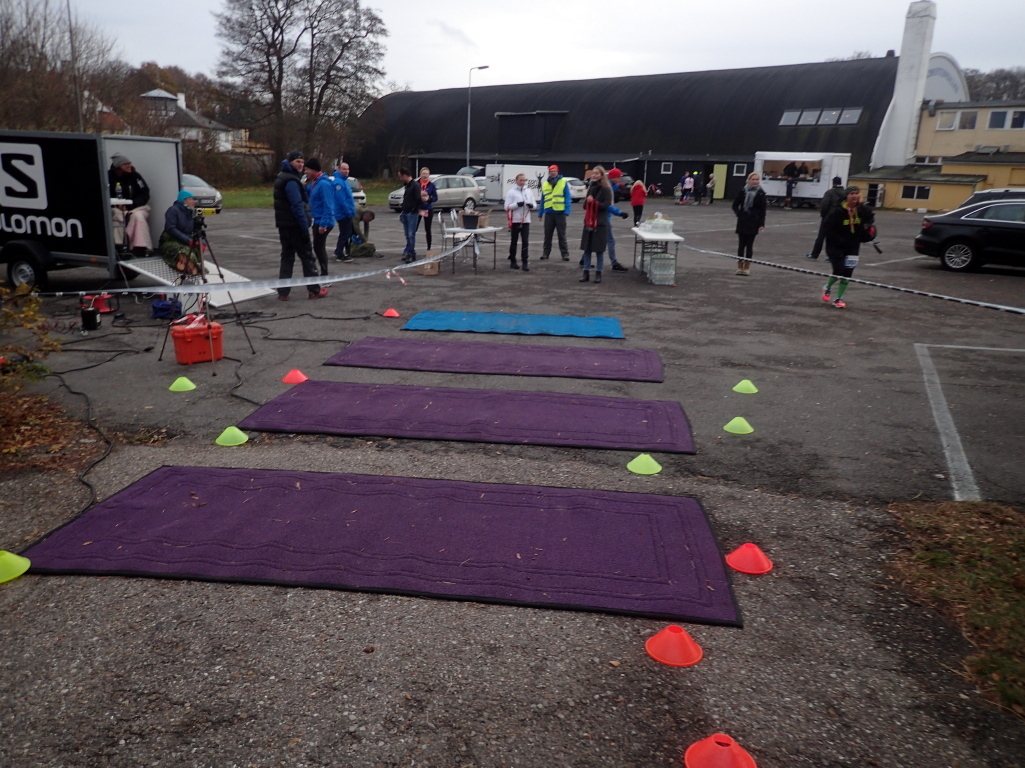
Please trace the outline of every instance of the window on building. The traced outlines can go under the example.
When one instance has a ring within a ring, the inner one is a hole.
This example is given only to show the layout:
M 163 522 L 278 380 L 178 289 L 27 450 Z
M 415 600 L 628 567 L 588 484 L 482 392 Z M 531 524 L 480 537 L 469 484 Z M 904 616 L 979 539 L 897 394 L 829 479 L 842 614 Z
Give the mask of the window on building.
M 1025 128 L 1025 111 L 1014 111 L 1011 116 L 1011 123 L 1010 127 L 1013 129 L 1020 129 Z
M 937 121 L 937 130 L 954 130 L 955 127 L 957 112 L 940 112 Z
M 974 130 L 976 127 L 978 111 L 962 111 L 959 113 L 958 128 L 960 130 Z
M 841 114 L 843 110 L 839 108 L 828 108 L 822 110 L 821 114 L 818 121 L 818 125 L 834 125 L 838 123 Z
M 990 111 L 988 127 L 990 129 L 1004 129 L 1005 127 L 1008 113 L 1005 109 L 1004 111 Z
M 796 125 L 801 113 L 801 110 L 785 110 L 779 122 L 779 126 L 791 126 Z
M 821 111 L 818 109 L 807 109 L 802 111 L 798 124 L 799 125 L 815 125 L 818 121 Z
M 853 125 L 857 124 L 863 111 L 862 108 L 845 108 L 842 112 L 839 121 L 838 120 L 839 125 Z
M 747 176 L 747 164 L 739 163 L 733 165 L 733 176 Z
M 928 200 L 930 196 L 931 187 L 923 185 L 903 185 L 901 198 L 905 199 L 914 200 Z
M 672 162 L 661 162 L 661 174 L 667 175 L 672 173 Z

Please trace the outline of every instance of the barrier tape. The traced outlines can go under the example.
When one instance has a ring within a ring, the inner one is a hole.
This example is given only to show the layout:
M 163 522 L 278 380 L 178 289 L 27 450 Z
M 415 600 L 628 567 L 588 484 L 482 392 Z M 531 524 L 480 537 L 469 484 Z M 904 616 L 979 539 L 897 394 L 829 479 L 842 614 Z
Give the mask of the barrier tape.
M 149 294 L 160 293 L 176 295 L 188 295 L 250 290 L 257 289 L 275 289 L 283 287 L 299 287 L 313 285 L 327 285 L 374 276 L 383 275 L 389 280 L 394 275 L 403 285 L 407 284 L 398 271 L 418 267 L 422 265 L 440 261 L 457 253 L 471 243 L 476 247 L 475 238 L 469 237 L 451 249 L 430 257 L 417 260 L 410 263 L 336 276 L 316 276 L 286 279 L 280 279 L 226 283 L 186 283 L 174 285 L 116 288 L 104 288 L 102 292 L 112 294 Z M 81 296 L 93 294 L 95 290 L 79 291 L 40 292 L 36 295 L 48 297 Z M 196 275 L 187 279 L 195 280 L 200 279 Z M 216 270 L 208 270 L 208 274 L 216 274 Z
M 1025 308 L 1014 307 L 960 298 L 866 280 L 855 278 L 839 278 L 850 282 L 905 293 L 933 298 L 984 308 L 1008 312 L 1014 314 L 1025 315 Z M 819 278 L 827 278 L 832 275 L 815 270 L 753 259 L 749 259 L 754 264 L 805 274 L 813 275 Z M 684 244 L 683 248 L 704 254 L 720 256 L 740 261 L 740 256 L 703 249 Z

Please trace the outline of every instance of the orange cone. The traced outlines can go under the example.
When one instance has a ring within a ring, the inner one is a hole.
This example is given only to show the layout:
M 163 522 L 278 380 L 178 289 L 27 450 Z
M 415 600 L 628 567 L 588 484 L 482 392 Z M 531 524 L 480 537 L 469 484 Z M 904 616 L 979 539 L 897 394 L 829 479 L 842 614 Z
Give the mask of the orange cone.
M 298 369 L 292 369 L 282 380 L 283 383 L 292 384 L 296 384 L 304 382 L 308 380 L 308 377 Z
M 755 575 L 767 573 L 773 569 L 773 563 L 758 546 L 752 543 L 745 543 L 724 558 L 728 565 L 739 572 Z
M 758 768 L 753 757 L 729 736 L 722 733 L 716 733 L 709 737 L 694 743 L 686 751 L 684 755 L 684 765 L 688 768 Z
M 393 308 L 388 308 L 382 315 L 383 317 L 392 318 L 397 318 L 401 315 Z
M 645 644 L 645 650 L 653 659 L 669 666 L 684 667 L 692 666 L 698 663 L 703 657 L 703 652 L 701 648 L 689 635 L 683 628 L 676 625 L 671 625 L 649 638 Z

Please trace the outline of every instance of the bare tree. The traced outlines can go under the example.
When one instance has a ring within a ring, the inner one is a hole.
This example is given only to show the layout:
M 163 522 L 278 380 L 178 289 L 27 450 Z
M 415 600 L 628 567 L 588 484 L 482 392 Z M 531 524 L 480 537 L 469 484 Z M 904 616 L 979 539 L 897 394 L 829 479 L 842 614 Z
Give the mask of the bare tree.
M 969 93 L 972 99 L 980 101 L 1011 100 L 1020 100 L 1025 99 L 1025 67 L 1016 67 L 1008 69 L 997 69 L 986 73 L 976 69 L 967 69 L 963 70 L 968 86 Z
M 835 57 L 827 58 L 826 61 L 828 62 L 849 61 L 876 58 L 872 52 L 867 50 L 853 52 L 852 54 L 844 57 Z

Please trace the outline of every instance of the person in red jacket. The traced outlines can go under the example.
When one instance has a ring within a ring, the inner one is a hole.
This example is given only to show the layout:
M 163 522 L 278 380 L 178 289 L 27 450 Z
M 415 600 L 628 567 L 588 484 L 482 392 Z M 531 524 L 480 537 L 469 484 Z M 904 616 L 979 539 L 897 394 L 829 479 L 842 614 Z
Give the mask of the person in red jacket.
M 630 196 L 634 217 L 633 222 L 635 227 L 640 224 L 647 195 L 643 181 L 637 180 L 632 186 L 630 192 Z

